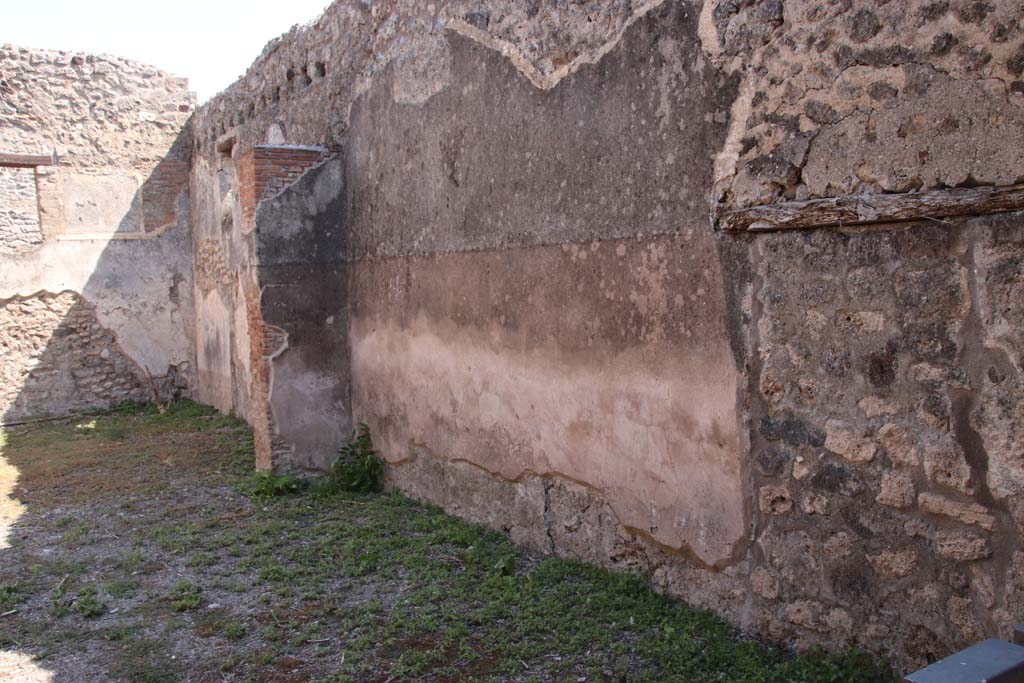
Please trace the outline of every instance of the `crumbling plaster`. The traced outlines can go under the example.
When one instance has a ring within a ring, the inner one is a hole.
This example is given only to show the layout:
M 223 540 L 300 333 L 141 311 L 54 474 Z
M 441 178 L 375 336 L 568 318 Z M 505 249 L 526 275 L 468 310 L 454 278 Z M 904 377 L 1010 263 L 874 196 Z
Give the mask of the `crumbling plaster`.
M 47 242 L 29 256 L 4 263 L 4 274 L 0 282 L 0 300 L 42 291 L 54 293 L 69 291 L 79 292 L 93 305 L 100 324 L 114 332 L 123 350 L 156 378 L 164 376 L 170 366 L 189 368 L 193 354 L 192 341 L 186 332 L 194 325 L 188 276 L 191 268 L 190 245 L 187 222 L 178 229 L 157 240 L 117 241 L 92 240 L 88 245 L 72 241 Z
M 702 56 L 720 69 L 742 77 L 741 93 L 731 110 L 731 133 L 718 152 L 715 198 L 730 209 L 782 200 L 882 191 L 895 192 L 976 184 L 1009 184 L 1024 178 L 1020 139 L 1024 106 L 1024 14 L 1018 0 L 918 0 L 865 7 L 853 2 L 820 3 L 797 0 L 708 0 L 703 3 L 667 3 L 699 15 Z M 387 64 L 396 63 L 395 98 L 413 103 L 424 101 L 448 83 L 450 65 L 439 35 L 446 30 L 457 31 L 501 53 L 538 88 L 549 89 L 582 66 L 602 58 L 636 19 L 667 7 L 663 0 L 636 4 L 610 0 L 591 3 L 488 3 L 484 9 L 472 3 L 337 2 L 312 26 L 299 28 L 271 43 L 239 83 L 205 107 L 198 133 L 209 141 L 238 125 L 261 140 L 268 126 L 277 121 L 291 142 L 340 143 L 347 128 L 349 106 Z M 304 109 L 281 106 L 282 101 L 326 97 L 330 106 Z
M 872 3 L 841 2 L 825 3 L 796 0 L 710 0 L 704 3 L 702 40 L 709 57 L 721 68 L 743 74 L 742 97 L 733 113 L 731 140 L 716 178 L 716 198 L 732 209 L 778 201 L 877 192 L 899 192 L 957 186 L 1012 184 L 1024 178 L 1024 145 L 1024 9 L 1018 0 L 920 0 Z

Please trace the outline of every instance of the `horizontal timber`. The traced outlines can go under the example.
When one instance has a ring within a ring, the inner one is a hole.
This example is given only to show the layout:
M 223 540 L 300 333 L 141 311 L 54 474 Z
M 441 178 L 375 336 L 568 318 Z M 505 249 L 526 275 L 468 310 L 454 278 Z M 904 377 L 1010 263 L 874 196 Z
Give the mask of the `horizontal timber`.
M 40 155 L 9 153 L 0 152 L 0 167 L 27 168 L 32 168 L 40 166 L 50 166 L 57 165 L 57 158 L 56 153 L 48 155 Z
M 724 232 L 753 232 L 795 229 L 824 228 L 978 215 L 1024 210 L 1024 184 L 998 187 L 962 188 L 895 194 L 869 194 L 847 197 L 818 199 L 759 206 L 736 210 L 716 209 L 715 220 L 717 229 Z

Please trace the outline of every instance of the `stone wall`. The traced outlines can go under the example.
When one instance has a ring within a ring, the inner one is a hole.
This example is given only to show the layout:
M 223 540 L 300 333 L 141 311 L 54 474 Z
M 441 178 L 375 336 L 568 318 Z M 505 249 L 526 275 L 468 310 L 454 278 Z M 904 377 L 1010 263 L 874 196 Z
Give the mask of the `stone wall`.
M 1020 63 L 1024 31 L 1018 2 L 813 3 L 796 0 L 560 3 L 341 2 L 315 22 L 272 42 L 241 81 L 196 112 L 192 180 L 197 263 L 199 395 L 254 422 L 261 467 L 321 467 L 333 454 L 332 439 L 351 421 L 367 421 L 388 462 L 391 484 L 543 551 L 646 572 L 658 588 L 764 636 L 801 647 L 860 645 L 912 668 L 1023 620 L 1021 413 L 1021 214 L 779 233 L 716 234 L 715 212 L 797 200 L 1015 183 L 1022 179 Z M 266 145 L 322 146 L 330 158 L 244 215 L 241 199 L 251 151 Z M 281 256 L 298 280 L 260 280 L 259 259 Z M 328 399 L 301 404 L 308 387 Z
M 70 410 L 97 409 L 130 402 L 145 402 L 153 396 L 137 366 L 120 348 L 113 333 L 99 324 L 94 308 L 73 291 L 9 299 L 0 306 L 0 346 L 4 353 L 4 361 L 0 366 L 0 402 L 12 418 L 62 414 Z
M 147 66 L 111 57 L 36 50 L 5 45 L 0 50 L 0 154 L 57 155 L 58 165 L 0 169 L 0 304 L 8 317 L 0 351 L 4 388 L 0 401 L 0 420 L 7 421 L 76 411 L 147 399 L 155 390 L 173 394 L 188 390 L 194 353 L 190 221 L 188 186 L 192 138 L 186 125 L 195 103 L 185 81 Z
M 757 618 L 768 632 L 784 637 L 803 629 L 833 631 L 836 605 L 845 612 L 842 623 L 863 624 L 870 639 L 895 639 L 906 653 L 923 662 L 992 634 L 1007 635 L 1022 615 L 1012 587 L 1016 579 L 1013 557 L 1020 543 L 1016 507 L 1019 460 L 1006 438 L 1018 429 L 1010 404 L 1019 402 L 1019 361 L 1002 346 L 1014 335 L 1007 319 L 1019 305 L 1004 298 L 1020 283 L 1022 222 L 1018 215 L 937 223 L 913 223 L 858 230 L 765 235 L 749 242 L 749 260 L 751 359 L 751 460 L 758 504 L 754 551 L 768 559 L 754 588 L 765 601 Z M 791 563 L 780 550 L 798 548 L 805 558 Z
M 957 186 L 1012 184 L 1024 177 L 1024 21 L 1019 0 L 906 0 L 902 2 L 816 2 L 812 0 L 707 0 L 702 6 L 702 41 L 708 56 L 724 69 L 741 73 L 743 80 L 733 108 L 729 143 L 717 160 L 717 198 L 733 208 L 789 199 L 841 196 L 876 191 L 895 192 Z
M 0 168 L 0 235 L 0 253 L 13 253 L 31 250 L 42 242 L 42 234 L 39 222 L 35 172 L 32 168 Z

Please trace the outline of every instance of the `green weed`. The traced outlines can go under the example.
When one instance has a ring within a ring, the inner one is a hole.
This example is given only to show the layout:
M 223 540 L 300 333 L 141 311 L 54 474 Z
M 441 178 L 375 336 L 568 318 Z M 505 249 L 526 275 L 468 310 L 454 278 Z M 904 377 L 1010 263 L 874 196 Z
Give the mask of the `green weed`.
M 289 474 L 275 474 L 271 472 L 257 472 L 251 476 L 250 489 L 252 493 L 258 496 L 270 498 L 300 493 L 308 487 L 308 481 Z
M 362 424 L 342 451 L 331 473 L 313 486 L 265 476 L 265 486 L 251 487 L 252 441 L 244 424 L 197 404 L 181 403 L 160 414 L 149 408 L 125 408 L 78 431 L 73 420 L 14 438 L 14 448 L 43 453 L 65 443 L 72 463 L 76 441 L 94 450 L 116 439 L 109 426 L 129 425 L 129 435 L 173 433 L 173 441 L 187 442 L 200 432 L 205 468 L 192 473 L 156 464 L 164 453 L 139 451 L 139 470 L 161 486 L 161 472 L 174 473 L 173 486 L 187 487 L 194 502 L 171 501 L 162 513 L 139 501 L 119 514 L 128 546 L 106 546 L 105 555 L 78 553 L 22 556 L 18 584 L 0 584 L 0 605 L 19 605 L 35 592 L 37 600 L 52 600 L 54 614 L 91 614 L 103 608 L 99 595 L 125 601 L 96 628 L 77 619 L 31 621 L 18 613 L 5 620 L 0 647 L 44 652 L 101 650 L 111 680 L 145 683 L 177 682 L 187 666 L 199 677 L 258 681 L 285 676 L 273 668 L 286 657 L 304 660 L 312 680 L 338 682 L 405 680 L 628 681 L 635 683 L 697 681 L 743 683 L 891 683 L 896 680 L 880 659 L 854 650 L 842 654 L 798 653 L 749 639 L 715 615 L 663 597 L 651 590 L 649 576 L 611 572 L 579 562 L 528 554 L 513 546 L 507 536 L 461 521 L 395 492 L 364 495 L 381 488 L 384 469 Z M 103 544 L 106 534 L 75 527 L 91 519 L 88 510 L 51 522 L 70 541 Z M 201 625 L 205 636 L 220 636 L 216 654 L 171 658 Z M 223 611 L 193 611 L 225 593 L 229 607 Z M 77 589 L 98 571 L 103 591 Z M 160 640 L 143 640 L 143 633 L 160 634 Z M 239 487 L 254 496 L 235 496 Z
M 200 606 L 202 599 L 202 587 L 188 582 L 182 579 L 176 585 L 170 597 L 172 608 L 178 612 L 182 612 L 195 609 Z
M 86 588 L 79 592 L 74 604 L 74 610 L 78 613 L 87 618 L 96 618 L 103 615 L 107 612 L 107 606 L 98 599 L 96 589 L 92 588 Z
M 237 621 L 229 621 L 224 624 L 222 630 L 225 637 L 234 640 L 242 639 L 247 631 L 245 625 Z
M 104 591 L 113 598 L 118 599 L 129 598 L 135 595 L 139 584 L 134 581 L 123 579 L 115 579 L 104 584 Z
M 383 483 L 384 464 L 374 449 L 368 426 L 361 422 L 353 433 L 351 440 L 340 449 L 338 458 L 333 462 L 323 484 L 324 489 L 328 490 L 367 493 L 380 491 Z
M 16 583 L 4 581 L 6 582 L 0 582 L 0 608 L 5 610 L 10 608 L 19 602 L 19 589 Z

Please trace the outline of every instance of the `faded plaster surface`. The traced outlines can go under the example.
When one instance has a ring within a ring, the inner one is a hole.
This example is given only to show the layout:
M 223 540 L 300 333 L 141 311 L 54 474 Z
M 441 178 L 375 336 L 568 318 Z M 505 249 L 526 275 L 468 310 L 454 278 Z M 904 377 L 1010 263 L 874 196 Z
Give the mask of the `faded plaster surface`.
M 233 239 L 235 220 L 241 215 L 236 199 L 230 192 L 230 171 L 223 168 L 217 158 L 212 164 L 203 158 L 196 158 L 191 168 L 190 191 L 192 202 L 192 232 L 195 275 L 193 289 L 196 306 L 196 399 L 226 412 L 232 410 L 241 415 L 247 415 L 248 402 L 237 400 L 241 386 L 248 388 L 247 374 L 236 373 L 237 358 L 249 358 L 251 348 L 240 339 L 240 331 L 247 329 L 246 311 L 240 291 L 241 286 L 239 274 L 251 260 L 247 249 Z
M 196 337 L 196 359 L 198 370 L 197 398 L 207 404 L 212 405 L 224 412 L 231 412 L 235 408 L 233 386 L 235 378 L 232 372 L 231 333 L 232 314 L 227 304 L 215 290 L 198 299 L 196 305 L 197 316 Z
M 290 461 L 281 466 L 311 469 L 327 469 L 352 430 L 349 378 L 349 351 L 345 332 L 348 322 L 348 271 L 344 264 L 347 256 L 348 228 L 343 161 L 332 159 L 311 170 L 285 192 L 261 202 L 256 217 L 256 248 L 263 323 L 278 329 L 287 337 L 284 345 L 269 361 L 269 406 L 275 436 L 292 446 Z
M 736 406 L 738 376 L 724 326 L 723 292 L 712 236 L 702 228 L 711 171 L 710 149 L 723 134 L 730 82 L 704 70 L 694 38 L 695 18 L 682 9 L 640 19 L 600 63 L 584 67 L 549 90 L 539 89 L 504 56 L 458 34 L 448 34 L 453 86 L 420 105 L 403 104 L 392 96 L 399 69 L 384 71 L 354 108 L 347 156 L 352 198 L 353 273 L 351 343 L 355 415 L 377 427 L 387 457 L 401 466 L 414 442 L 441 459 L 470 462 L 510 482 L 534 475 L 567 479 L 595 489 L 624 527 L 710 566 L 729 563 L 746 530 L 741 455 L 745 443 Z
M 536 474 L 580 482 L 605 497 L 621 524 L 672 549 L 689 551 L 708 566 L 728 561 L 745 528 L 740 454 L 744 448 L 736 408 L 737 374 L 728 348 L 707 341 L 715 319 L 693 320 L 716 310 L 717 291 L 686 291 L 693 256 L 681 256 L 691 246 L 686 239 L 665 239 L 642 245 L 625 242 L 597 242 L 582 248 L 571 246 L 369 262 L 356 266 L 352 334 L 353 374 L 357 419 L 370 422 L 386 456 L 400 465 L 415 442 L 445 459 L 468 461 L 508 481 Z M 371 293 L 386 292 L 381 301 Z
M 48 240 L 36 251 L 4 263 L 0 284 L 0 299 L 42 291 L 51 292 L 73 291 L 81 293 L 95 308 L 98 322 L 114 331 L 123 350 L 155 377 L 163 377 L 170 366 L 188 368 L 193 354 L 189 331 L 194 323 L 190 282 L 192 260 L 187 219 L 180 225 L 156 239 L 124 241 L 112 240 Z M 187 201 L 182 208 L 187 212 Z
M 198 397 L 226 412 L 230 410 L 248 420 L 257 432 L 257 455 L 262 468 L 321 470 L 328 466 L 352 429 L 349 390 L 347 331 L 348 319 L 348 224 L 343 161 L 329 158 L 298 176 L 298 180 L 277 193 L 269 190 L 250 214 L 241 207 L 239 188 L 242 176 L 250 172 L 242 155 L 222 154 L 210 164 L 199 162 L 192 169 L 192 191 L 199 210 L 194 214 L 195 286 L 199 306 L 197 343 Z
M 633 235 L 663 234 L 705 225 L 710 181 L 709 143 L 721 138 L 734 82 L 705 69 L 695 42 L 681 29 L 665 30 L 668 21 L 648 17 L 632 27 L 627 40 L 598 63 L 568 77 L 554 90 L 539 90 L 503 57 L 458 34 L 449 33 L 453 77 L 459 84 L 418 107 L 396 102 L 390 92 L 397 75 L 392 69 L 377 76 L 377 84 L 353 108 L 351 138 L 347 154 L 353 197 L 353 250 L 356 257 L 521 246 Z
M 203 106 L 197 118 L 197 140 L 202 153 L 210 153 L 217 138 L 232 131 L 247 143 L 341 144 L 348 127 L 348 109 L 358 95 L 370 87 L 378 73 L 392 64 L 397 72 L 394 88 L 395 100 L 418 105 L 449 86 L 451 61 L 444 44 L 444 34 L 450 30 L 467 35 L 500 54 L 539 88 L 549 88 L 584 65 L 597 62 L 616 45 L 632 22 L 671 5 L 663 1 L 598 0 L 586 3 L 552 3 L 499 0 L 482 4 L 464 0 L 429 2 L 414 0 L 390 0 L 370 4 L 349 0 L 333 3 L 322 16 L 307 26 L 297 27 L 270 43 L 241 80 Z M 697 13 L 688 3 L 677 3 L 685 12 Z M 267 139 L 271 130 L 283 139 Z
M 1024 177 L 1024 158 L 1019 153 L 1024 112 L 1024 22 L 1018 0 L 917 0 L 871 6 L 857 2 L 823 4 L 806 0 L 712 0 L 684 2 L 606 0 L 582 4 L 542 3 L 383 2 L 366 5 L 344 0 L 333 5 L 317 21 L 272 41 L 242 80 L 201 110 L 196 131 L 204 150 L 230 130 L 251 143 L 263 142 L 272 128 L 291 142 L 340 145 L 350 124 L 347 113 L 353 101 L 391 64 L 396 71 L 392 93 L 397 102 L 419 105 L 458 81 L 440 35 L 453 30 L 500 54 L 537 89 L 549 89 L 585 65 L 601 61 L 638 19 L 671 11 L 684 12 L 697 20 L 699 53 L 688 60 L 699 68 L 705 62 L 743 81 L 731 115 L 732 135 L 717 151 L 716 198 L 730 208 L 795 199 L 869 192 L 901 192 L 972 184 L 1010 184 Z

